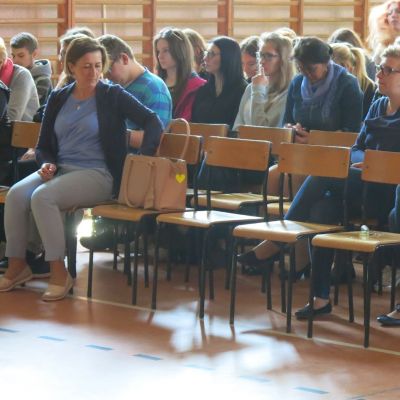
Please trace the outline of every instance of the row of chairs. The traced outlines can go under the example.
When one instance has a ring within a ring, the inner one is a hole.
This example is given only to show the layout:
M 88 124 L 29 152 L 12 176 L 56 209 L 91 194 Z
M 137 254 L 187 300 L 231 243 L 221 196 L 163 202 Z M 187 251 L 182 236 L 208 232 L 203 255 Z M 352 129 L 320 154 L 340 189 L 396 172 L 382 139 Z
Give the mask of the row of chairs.
M 223 125 L 191 124 L 192 132 L 186 162 L 197 168 L 206 150 L 207 153 L 206 163 L 211 167 L 235 168 L 264 171 L 265 175 L 261 192 L 236 197 L 232 194 L 212 193 L 209 189 L 205 195 L 193 194 L 195 210 L 188 210 L 183 213 L 161 213 L 154 211 L 134 209 L 115 204 L 93 207 L 93 216 L 99 216 L 125 222 L 125 230 L 134 229 L 135 256 L 139 251 L 139 236 L 143 237 L 144 247 L 145 285 L 149 285 L 147 246 L 147 227 L 150 220 L 157 219 L 156 245 L 153 281 L 152 308 L 156 308 L 158 269 L 158 254 L 160 231 L 163 226 L 183 224 L 192 228 L 199 228 L 205 231 L 202 241 L 202 252 L 199 279 L 200 309 L 200 318 L 204 316 L 206 261 L 209 235 L 215 227 L 226 224 L 232 234 L 232 242 L 228 244 L 228 249 L 234 249 L 231 267 L 227 269 L 226 287 L 231 287 L 231 302 L 230 321 L 234 323 L 234 315 L 236 276 L 236 256 L 239 240 L 246 237 L 261 240 L 268 239 L 278 243 L 281 249 L 280 269 L 283 269 L 285 247 L 288 243 L 290 248 L 290 267 L 287 298 L 285 292 L 285 284 L 282 280 L 281 289 L 282 311 L 287 313 L 287 330 L 290 331 L 291 325 L 292 286 L 294 273 L 294 243 L 302 237 L 307 237 L 315 245 L 327 246 L 327 238 L 331 238 L 335 244 L 338 236 L 320 235 L 316 234 L 337 231 L 344 231 L 344 227 L 330 227 L 284 221 L 269 221 L 270 205 L 278 205 L 280 218 L 284 213 L 284 201 L 289 200 L 280 193 L 279 200 L 266 195 L 266 187 L 268 176 L 268 167 L 271 154 L 279 159 L 278 168 L 280 173 L 285 174 L 322 175 L 345 178 L 349 167 L 350 153 L 349 148 L 355 141 L 356 134 L 347 132 L 310 132 L 310 146 L 291 144 L 293 137 L 291 129 L 244 126 L 240 128 L 238 134 L 239 140 L 227 138 L 227 127 Z M 399 243 L 398 235 L 388 234 L 373 235 L 373 239 L 363 240 L 358 248 L 355 244 L 354 235 L 344 232 L 338 235 L 344 236 L 349 248 L 347 235 L 351 236 L 354 249 L 346 249 L 374 254 L 376 249 L 385 246 L 392 246 Z M 364 266 L 365 294 L 364 324 L 365 328 L 364 344 L 368 347 L 370 298 L 372 264 L 367 257 Z M 128 276 L 128 283 L 132 283 L 132 303 L 136 303 L 137 291 L 138 256 L 134 258 L 133 278 L 131 272 L 129 235 L 125 235 L 125 261 L 124 270 Z M 184 139 L 182 135 L 167 134 L 160 152 L 161 156 L 175 157 L 180 151 Z M 249 202 L 254 202 L 264 213 L 263 217 L 239 215 L 241 207 Z M 88 297 L 92 295 L 93 253 L 91 250 L 89 263 Z M 271 308 L 271 290 L 269 277 L 267 277 L 267 307 Z M 385 169 L 384 179 L 391 179 L 391 183 L 400 183 L 400 177 L 388 175 Z M 214 296 L 212 273 L 212 268 L 209 272 L 210 298 Z M 312 336 L 312 318 L 309 322 L 308 336 Z M 317 171 L 311 169 L 313 159 L 317 160 Z M 20 124 L 14 124 L 13 137 L 18 138 L 16 127 Z M 34 143 L 25 143 L 20 147 L 34 147 Z M 373 156 L 369 154 L 383 152 L 367 152 L 366 162 Z M 390 303 L 394 304 L 394 291 L 392 291 Z M 180 128 L 175 126 L 171 131 L 179 133 Z M 372 179 L 363 172 L 363 180 Z M 198 210 L 198 205 L 203 206 L 207 210 Z M 341 161 L 333 162 L 333 157 L 337 157 Z M 376 167 L 369 167 L 371 171 L 377 171 Z M 13 140 L 13 146 L 18 147 L 17 142 Z M 323 147 L 315 145 L 321 143 L 328 147 Z M 333 146 L 345 146 L 341 150 Z M 349 303 L 351 313 L 353 305 Z M 37 129 L 41 124 L 35 124 Z M 379 177 L 379 182 L 385 182 Z

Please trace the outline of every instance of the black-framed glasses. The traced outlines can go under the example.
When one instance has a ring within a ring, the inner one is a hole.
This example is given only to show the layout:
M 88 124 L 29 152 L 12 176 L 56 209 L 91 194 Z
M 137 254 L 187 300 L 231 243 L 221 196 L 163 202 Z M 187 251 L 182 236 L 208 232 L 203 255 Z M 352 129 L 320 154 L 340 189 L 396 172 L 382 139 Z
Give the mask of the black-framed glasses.
M 209 51 L 204 51 L 203 54 L 204 58 L 213 58 L 218 55 L 220 55 L 220 53 L 219 52 L 215 52 L 211 50 Z
M 279 57 L 279 54 L 276 54 L 268 52 L 256 52 L 257 58 L 259 60 L 270 61 L 277 57 Z
M 393 73 L 400 73 L 400 70 L 398 69 L 392 68 L 388 66 L 381 64 L 380 65 L 376 65 L 376 67 L 377 73 L 381 72 L 383 76 L 387 76 L 392 74 Z

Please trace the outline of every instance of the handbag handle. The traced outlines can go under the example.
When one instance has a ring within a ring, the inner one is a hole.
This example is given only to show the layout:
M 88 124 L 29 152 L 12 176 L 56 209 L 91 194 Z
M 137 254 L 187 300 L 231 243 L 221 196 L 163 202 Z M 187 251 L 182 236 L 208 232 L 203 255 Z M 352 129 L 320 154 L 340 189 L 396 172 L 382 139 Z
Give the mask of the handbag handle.
M 179 157 L 178 158 L 183 160 L 185 156 L 189 145 L 190 127 L 188 121 L 182 118 L 178 118 L 176 119 L 171 120 L 168 126 L 165 130 L 165 132 L 169 132 L 171 128 L 171 127 L 174 123 L 179 122 L 184 124 L 186 129 L 185 138 L 185 142 L 181 153 Z M 159 146 L 156 153 L 156 156 L 159 156 L 161 145 L 164 138 L 164 133 L 161 138 Z

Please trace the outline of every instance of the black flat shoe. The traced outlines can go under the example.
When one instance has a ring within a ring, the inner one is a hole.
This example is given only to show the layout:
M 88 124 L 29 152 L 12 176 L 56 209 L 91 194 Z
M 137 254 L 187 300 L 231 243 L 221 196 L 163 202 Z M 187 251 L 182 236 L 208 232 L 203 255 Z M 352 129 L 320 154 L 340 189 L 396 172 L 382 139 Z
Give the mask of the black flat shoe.
M 238 255 L 237 260 L 239 263 L 243 265 L 243 274 L 248 275 L 261 275 L 263 270 L 268 267 L 271 267 L 275 261 L 279 260 L 279 253 L 265 259 L 257 259 L 255 252 L 251 250 L 249 252 Z
M 383 325 L 381 326 L 400 326 L 400 318 L 394 318 L 387 315 L 381 315 L 377 317 L 377 321 Z
M 311 309 L 309 304 L 295 312 L 295 314 L 296 318 L 300 320 L 304 319 L 308 319 L 310 312 L 314 318 L 315 316 L 319 315 L 330 314 L 332 310 L 332 306 L 330 302 L 324 306 L 320 308 L 316 309 Z

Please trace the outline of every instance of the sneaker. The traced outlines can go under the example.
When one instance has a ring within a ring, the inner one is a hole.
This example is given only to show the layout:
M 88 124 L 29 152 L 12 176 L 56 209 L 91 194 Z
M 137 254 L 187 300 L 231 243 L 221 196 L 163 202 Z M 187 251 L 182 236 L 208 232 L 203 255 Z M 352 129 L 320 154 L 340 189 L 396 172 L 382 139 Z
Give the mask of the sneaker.
M 385 291 L 390 291 L 391 289 L 391 267 L 387 266 L 386 265 L 382 271 L 382 290 Z M 395 287 L 396 285 L 396 287 L 400 285 L 400 270 L 396 270 Z M 377 291 L 379 290 L 379 284 L 377 281 L 374 285 L 374 290 Z

